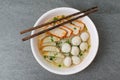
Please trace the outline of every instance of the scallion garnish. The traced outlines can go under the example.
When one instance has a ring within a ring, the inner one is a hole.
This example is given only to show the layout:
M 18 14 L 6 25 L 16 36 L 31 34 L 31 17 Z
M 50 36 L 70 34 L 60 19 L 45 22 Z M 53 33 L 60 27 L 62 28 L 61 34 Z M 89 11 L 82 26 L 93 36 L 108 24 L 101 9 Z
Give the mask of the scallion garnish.
M 79 55 L 82 56 L 83 54 L 83 52 L 80 52 Z
M 44 58 L 47 58 L 46 54 L 45 56 L 44 54 Z
M 61 63 L 60 65 L 59 63 L 58 67 L 62 67 Z
M 56 42 L 56 46 L 59 47 L 60 47 L 60 46 L 62 42 Z
M 74 31 L 75 30 L 78 28 L 74 27 Z
M 62 15 L 62 19 L 63 18 L 66 16 Z
M 66 39 L 66 43 L 70 44 L 70 40 L 68 39 L 67 41 Z
M 90 45 L 87 47 L 90 48 L 92 46 Z
M 56 17 L 54 17 L 53 20 L 56 21 L 59 19 Z
M 51 60 L 55 59 L 55 56 L 49 56 L 50 61 Z
M 54 40 L 52 35 L 51 38 L 51 42 L 55 41 Z

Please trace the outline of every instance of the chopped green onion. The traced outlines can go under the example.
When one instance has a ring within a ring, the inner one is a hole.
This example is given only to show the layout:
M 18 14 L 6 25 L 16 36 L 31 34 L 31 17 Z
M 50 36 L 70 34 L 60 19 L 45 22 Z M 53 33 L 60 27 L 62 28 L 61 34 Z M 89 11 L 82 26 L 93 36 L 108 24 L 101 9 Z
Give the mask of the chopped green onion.
M 56 46 L 59 47 L 60 47 L 60 46 L 62 42 L 56 42 Z
M 51 43 L 52 42 L 55 40 L 51 39 Z
M 53 21 L 57 21 L 58 19 L 59 18 L 55 17 L 54 16 Z
M 70 40 L 69 39 L 65 42 L 69 44 L 70 44 Z
M 44 58 L 47 58 L 46 54 L 45 56 L 44 54 Z
M 87 47 L 90 48 L 92 46 L 90 45 Z
M 62 19 L 63 18 L 66 16 L 62 15 Z
M 75 30 L 78 28 L 74 27 L 74 31 Z
M 53 36 L 51 36 L 51 42 L 54 42 Z
M 83 54 L 80 54 L 81 57 Z
M 82 56 L 83 54 L 83 52 L 80 52 L 79 55 Z
M 52 56 L 51 58 L 50 56 L 50 60 L 53 60 Z
M 51 60 L 55 59 L 55 56 L 50 56 L 49 59 Z
M 85 30 L 88 30 L 86 26 L 85 25 Z
M 63 65 L 59 64 L 58 67 L 61 67 Z

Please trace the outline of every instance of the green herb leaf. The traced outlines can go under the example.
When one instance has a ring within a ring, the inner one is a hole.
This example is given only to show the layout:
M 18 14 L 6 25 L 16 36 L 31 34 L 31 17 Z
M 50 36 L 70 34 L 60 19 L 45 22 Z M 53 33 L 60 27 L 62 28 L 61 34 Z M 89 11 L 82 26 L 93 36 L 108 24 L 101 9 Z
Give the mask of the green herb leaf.
M 60 65 L 59 63 L 58 67 L 62 67 L 61 63 Z
M 84 27 L 86 31 L 87 30 L 88 30 L 86 26 Z
M 55 17 L 54 16 L 53 21 L 57 21 L 58 19 L 59 18 Z
M 62 15 L 62 18 L 66 17 L 64 16 L 66 15 Z
M 51 42 L 54 42 L 53 38 L 52 40 L 51 38 Z
M 74 27 L 74 31 L 75 30 L 78 28 Z
M 80 54 L 81 57 L 83 54 Z
M 62 42 L 56 42 L 56 46 L 59 47 L 60 47 L 60 46 Z
M 55 58 L 55 56 L 49 56 L 50 61 L 51 60 L 54 60 Z
M 67 41 L 66 39 L 66 43 L 70 44 L 70 40 L 68 39 Z
M 51 58 L 50 56 L 50 60 L 53 60 L 52 56 Z
M 92 46 L 90 45 L 87 47 L 90 48 Z
M 45 56 L 44 54 L 44 58 L 47 58 L 46 54 Z
M 51 42 L 54 42 L 53 36 L 51 36 Z
M 79 55 L 82 56 L 83 54 L 83 52 L 80 52 Z

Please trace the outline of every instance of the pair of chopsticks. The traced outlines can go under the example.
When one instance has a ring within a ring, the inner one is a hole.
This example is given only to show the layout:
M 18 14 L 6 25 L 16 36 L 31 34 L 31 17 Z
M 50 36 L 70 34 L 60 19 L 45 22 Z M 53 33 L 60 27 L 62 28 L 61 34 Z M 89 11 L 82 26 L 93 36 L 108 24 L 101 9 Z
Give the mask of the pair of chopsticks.
M 50 24 L 55 23 L 59 21 L 61 21 L 65 19 L 67 19 L 74 16 L 76 16 L 78 17 L 71 18 L 71 19 L 59 24 L 52 27 L 46 29 L 34 34 L 30 35 L 28 35 L 28 36 L 23 38 L 22 41 L 25 41 L 35 37 L 41 34 L 56 28 L 63 25 L 71 22 L 78 19 L 90 14 L 95 12 L 98 11 L 98 7 L 92 7 L 92 8 L 85 10 L 84 10 L 80 12 L 79 12 L 66 16 L 63 18 L 53 21 L 42 24 L 34 27 L 32 27 L 28 29 L 21 31 L 20 34 L 23 34 L 31 31 L 34 30 L 41 28 Z M 79 16 L 77 16 L 77 15 L 78 15 Z

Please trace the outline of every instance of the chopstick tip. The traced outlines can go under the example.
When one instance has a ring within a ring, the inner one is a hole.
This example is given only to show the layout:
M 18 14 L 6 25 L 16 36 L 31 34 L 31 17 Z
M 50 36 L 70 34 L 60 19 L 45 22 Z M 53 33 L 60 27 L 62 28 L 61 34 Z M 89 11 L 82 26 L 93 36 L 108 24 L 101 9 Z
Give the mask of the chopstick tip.
M 23 37 L 22 41 L 26 41 L 25 37 L 24 39 Z

